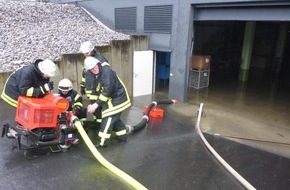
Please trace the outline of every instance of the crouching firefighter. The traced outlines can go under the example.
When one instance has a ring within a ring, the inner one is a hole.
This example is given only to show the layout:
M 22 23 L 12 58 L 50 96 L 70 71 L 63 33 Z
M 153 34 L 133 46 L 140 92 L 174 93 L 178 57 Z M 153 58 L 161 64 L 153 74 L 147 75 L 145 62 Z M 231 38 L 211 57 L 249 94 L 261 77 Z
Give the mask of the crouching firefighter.
M 87 110 L 90 113 L 96 114 L 97 107 L 101 107 L 102 115 L 102 121 L 95 146 L 98 147 L 103 147 L 108 145 L 109 141 L 112 131 L 114 131 L 116 136 L 115 138 L 119 141 L 124 143 L 127 141 L 126 128 L 120 117 L 123 111 L 131 106 L 130 99 L 126 88 L 115 72 L 110 67 L 108 63 L 101 63 L 97 58 L 93 57 L 87 57 L 84 62 L 84 66 L 87 71 L 89 71 L 95 75 L 96 84 L 98 84 L 99 94 L 97 100 L 88 105 Z
M 69 79 L 65 78 L 61 80 L 58 85 L 58 92 L 60 95 L 62 97 L 67 99 L 69 103 L 69 107 L 67 111 L 74 111 L 76 116 L 81 120 L 85 122 L 87 117 L 86 108 L 83 108 L 83 100 L 81 95 L 79 95 L 77 91 L 73 89 L 72 84 L 72 83 Z

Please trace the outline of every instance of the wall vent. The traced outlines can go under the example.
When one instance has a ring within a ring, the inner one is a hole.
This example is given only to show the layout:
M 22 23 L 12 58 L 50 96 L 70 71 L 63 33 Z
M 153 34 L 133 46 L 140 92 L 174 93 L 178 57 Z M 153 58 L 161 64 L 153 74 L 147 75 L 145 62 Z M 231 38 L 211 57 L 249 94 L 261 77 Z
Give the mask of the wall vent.
M 172 23 L 172 14 L 173 6 L 171 5 L 166 5 L 162 6 L 145 6 L 144 25 L 144 32 L 164 33 L 171 33 Z
M 137 8 L 135 7 L 130 7 L 126 8 L 116 8 L 115 11 L 115 30 L 117 31 L 121 31 L 136 32 L 136 14 Z

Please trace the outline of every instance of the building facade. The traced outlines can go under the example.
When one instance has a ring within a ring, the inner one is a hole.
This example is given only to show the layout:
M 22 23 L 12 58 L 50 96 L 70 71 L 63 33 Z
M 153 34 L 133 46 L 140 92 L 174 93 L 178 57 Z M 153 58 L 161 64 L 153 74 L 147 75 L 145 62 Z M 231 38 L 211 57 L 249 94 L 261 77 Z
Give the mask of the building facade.
M 188 90 L 190 81 L 191 59 L 193 55 L 207 55 L 211 56 L 211 75 L 216 76 L 225 73 L 232 73 L 241 81 L 248 81 L 249 73 L 250 68 L 260 69 L 267 73 L 272 77 L 279 73 L 279 76 L 287 74 L 290 69 L 289 64 L 289 59 L 285 53 L 289 48 L 289 41 L 290 2 L 286 0 L 184 0 L 150 0 L 142 1 L 124 0 L 120 1 L 116 0 L 93 0 L 89 1 L 83 0 L 52 0 L 49 2 L 58 3 L 74 3 L 83 7 L 109 27 L 114 30 L 130 34 L 137 34 L 148 35 L 149 39 L 149 49 L 154 51 L 156 63 L 154 69 L 160 64 L 158 60 L 167 66 L 169 70 L 164 79 L 168 79 L 168 97 L 177 99 L 184 103 L 187 99 Z M 158 85 L 153 85 L 156 89 Z

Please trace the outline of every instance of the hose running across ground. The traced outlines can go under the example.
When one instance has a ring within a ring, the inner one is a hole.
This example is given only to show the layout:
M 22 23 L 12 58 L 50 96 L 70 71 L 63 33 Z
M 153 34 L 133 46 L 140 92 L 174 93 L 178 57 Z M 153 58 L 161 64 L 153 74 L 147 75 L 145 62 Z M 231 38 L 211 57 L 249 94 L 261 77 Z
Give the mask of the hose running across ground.
M 140 122 L 137 124 L 133 126 L 129 125 L 126 125 L 127 133 L 128 134 L 132 134 L 130 133 L 136 132 L 146 127 L 147 122 L 148 124 L 149 119 L 149 115 L 152 108 L 155 107 L 160 104 L 177 104 L 180 102 L 177 100 L 171 99 L 173 100 L 160 100 L 151 102 L 151 104 L 149 104 Z
M 147 188 L 130 176 L 109 162 L 104 158 L 96 148 L 85 131 L 80 121 L 76 116 L 72 116 L 71 119 L 77 129 L 88 147 L 97 160 L 105 167 L 117 175 L 128 183 L 136 189 L 139 190 L 147 190 Z M 176 100 L 161 100 L 159 101 L 153 101 L 147 108 L 146 112 L 142 118 L 141 122 L 136 125 L 132 126 L 128 125 L 126 126 L 127 130 L 127 134 L 138 131 L 145 127 L 147 123 L 149 120 L 149 115 L 151 108 L 152 108 L 158 104 L 175 104 L 180 103 Z
M 105 167 L 117 175 L 128 183 L 136 189 L 139 190 L 147 190 L 147 188 L 145 187 L 133 178 L 115 166 L 106 160 L 100 153 L 96 148 L 85 131 L 83 127 L 81 122 L 79 121 L 77 117 L 73 116 L 71 119 L 74 123 L 74 124 L 77 129 L 88 147 L 97 160 Z
M 203 142 L 210 151 L 216 158 L 231 174 L 245 187 L 250 190 L 256 190 L 256 188 L 254 187 L 245 179 L 229 165 L 214 149 L 208 142 L 205 138 L 203 134 L 200 129 L 200 123 L 201 115 L 203 112 L 203 103 L 201 103 L 198 112 L 198 117 L 196 125 L 196 130 L 197 128 L 198 133 L 201 138 Z

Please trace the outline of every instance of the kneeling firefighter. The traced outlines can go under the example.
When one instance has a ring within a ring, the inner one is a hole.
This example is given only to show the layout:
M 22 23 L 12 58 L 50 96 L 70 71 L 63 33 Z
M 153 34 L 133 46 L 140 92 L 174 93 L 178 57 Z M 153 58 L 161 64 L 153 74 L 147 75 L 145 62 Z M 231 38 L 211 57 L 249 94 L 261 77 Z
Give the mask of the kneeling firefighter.
M 86 110 L 86 108 L 83 108 L 83 99 L 81 95 L 79 95 L 77 91 L 72 87 L 72 83 L 69 79 L 65 78 L 61 80 L 58 85 L 58 92 L 60 95 L 62 97 L 67 99 L 69 103 L 69 107 L 67 111 L 74 111 L 76 116 L 80 119 L 80 120 L 85 121 L 87 117 Z
M 96 114 L 95 112 L 100 105 L 102 109 L 102 121 L 95 146 L 100 147 L 107 146 L 109 140 L 111 136 L 111 132 L 114 131 L 116 135 L 116 139 L 122 142 L 127 142 L 126 129 L 124 124 L 120 118 L 122 111 L 123 111 L 131 106 L 131 102 L 126 88 L 115 72 L 110 67 L 108 63 L 101 63 L 97 58 L 93 57 L 87 57 L 84 62 L 84 66 L 86 70 L 94 74 L 96 77 L 95 79 L 98 85 L 98 89 L 100 89 L 99 95 L 97 100 L 88 105 L 87 110 L 90 113 Z

